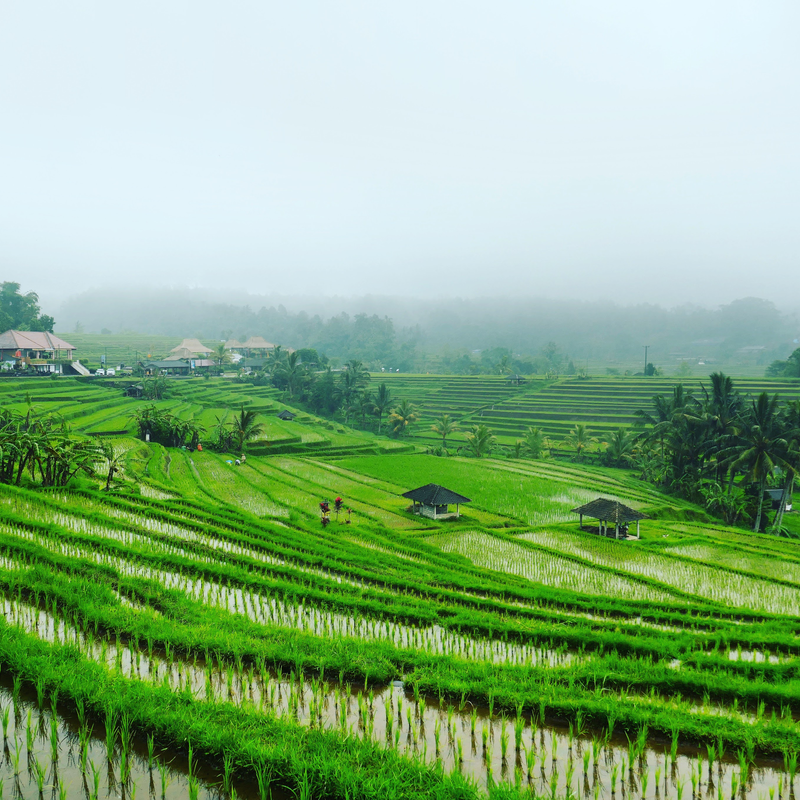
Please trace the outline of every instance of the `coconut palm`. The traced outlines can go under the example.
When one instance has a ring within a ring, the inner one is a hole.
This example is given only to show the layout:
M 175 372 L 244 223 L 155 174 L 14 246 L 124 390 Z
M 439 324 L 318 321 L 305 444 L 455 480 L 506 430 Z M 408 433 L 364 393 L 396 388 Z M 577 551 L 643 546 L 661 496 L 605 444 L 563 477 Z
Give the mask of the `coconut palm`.
M 526 453 L 533 459 L 539 459 L 543 457 L 549 445 L 549 443 L 541 427 L 528 427 L 522 445 Z
M 486 425 L 480 424 L 472 427 L 465 435 L 467 442 L 467 447 L 471 454 L 479 458 L 490 453 L 494 445 L 496 440 L 491 431 Z
M 417 421 L 418 417 L 415 406 L 405 399 L 389 413 L 388 420 L 394 434 L 399 436 L 405 433 L 410 425 Z
M 586 425 L 578 422 L 570 432 L 565 439 L 565 443 L 574 449 L 576 454 L 576 458 L 581 461 L 585 453 L 589 451 L 593 445 L 597 443 L 597 439 L 591 436 Z
M 217 365 L 221 367 L 226 364 L 230 364 L 231 360 L 230 352 L 226 348 L 225 342 L 221 342 L 213 351 L 212 356 Z
M 793 471 L 793 465 L 787 460 L 787 456 L 791 457 L 789 443 L 785 437 L 778 413 L 778 395 L 771 397 L 763 391 L 753 403 L 742 421 L 739 432 L 733 436 L 731 444 L 720 452 L 720 456 L 732 471 L 744 471 L 743 480 L 757 485 L 758 497 L 758 506 L 753 528 L 756 532 L 760 530 L 763 510 L 763 501 L 767 480 L 778 468 L 787 471 Z
M 239 450 L 241 451 L 245 448 L 246 443 L 262 435 L 264 431 L 263 425 L 257 422 L 257 413 L 253 410 L 246 410 L 243 403 L 240 411 L 241 412 L 233 417 L 232 426 L 233 434 Z
M 371 378 L 370 374 L 366 369 L 361 361 L 356 359 L 352 359 L 345 363 L 344 371 L 348 372 L 352 375 L 354 384 L 358 389 L 363 388 L 370 382 Z
M 431 427 L 432 431 L 442 438 L 442 447 L 446 449 L 446 438 L 459 430 L 458 424 L 453 420 L 451 418 L 449 414 L 443 414 Z
M 623 426 L 613 432 L 604 443 L 606 447 L 603 457 L 605 462 L 615 466 L 622 466 L 631 462 L 633 458 L 634 447 L 636 440 L 636 436 Z
M 394 401 L 391 394 L 391 391 L 384 382 L 378 388 L 373 401 L 373 406 L 374 412 L 378 417 L 378 433 L 380 433 L 383 414 L 391 407 Z
M 364 391 L 358 396 L 357 405 L 357 410 L 360 416 L 362 428 L 366 425 L 366 419 L 367 415 L 371 414 L 374 408 L 374 398 L 371 392 Z
M 786 458 L 792 469 L 784 470 L 782 491 L 778 509 L 773 524 L 773 530 L 778 533 L 782 526 L 786 505 L 792 493 L 796 476 L 800 468 L 800 400 L 788 401 L 783 417 L 784 428 L 786 431 L 785 435 L 788 443 Z
M 299 354 L 295 351 L 288 354 L 285 359 L 277 362 L 273 370 L 273 380 L 278 387 L 286 390 L 290 397 L 294 397 L 301 389 L 307 379 L 307 369 L 300 359 Z

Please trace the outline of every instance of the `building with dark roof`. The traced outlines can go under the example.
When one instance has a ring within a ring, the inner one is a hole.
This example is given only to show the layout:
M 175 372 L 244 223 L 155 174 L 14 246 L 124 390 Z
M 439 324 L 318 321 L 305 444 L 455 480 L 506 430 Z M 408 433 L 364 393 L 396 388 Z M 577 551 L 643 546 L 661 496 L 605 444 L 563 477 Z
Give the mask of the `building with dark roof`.
M 644 514 L 624 505 L 618 501 L 604 498 L 598 498 L 582 506 L 572 509 L 572 513 L 578 513 L 582 529 L 584 516 L 599 520 L 598 533 L 616 538 L 628 538 L 627 532 L 629 523 L 636 521 L 636 538 L 639 538 L 639 521 L 648 517 Z M 613 535 L 610 531 L 609 523 L 613 524 L 614 528 Z
M 455 519 L 460 516 L 459 505 L 465 503 L 471 502 L 470 499 L 439 485 L 433 484 L 426 485 L 402 494 L 403 497 L 412 501 L 411 511 L 416 514 L 436 520 L 447 519 Z M 457 505 L 455 513 L 450 512 L 448 506 L 453 504 Z
M 296 415 L 288 410 L 284 409 L 277 414 L 278 418 L 284 421 L 292 421 Z

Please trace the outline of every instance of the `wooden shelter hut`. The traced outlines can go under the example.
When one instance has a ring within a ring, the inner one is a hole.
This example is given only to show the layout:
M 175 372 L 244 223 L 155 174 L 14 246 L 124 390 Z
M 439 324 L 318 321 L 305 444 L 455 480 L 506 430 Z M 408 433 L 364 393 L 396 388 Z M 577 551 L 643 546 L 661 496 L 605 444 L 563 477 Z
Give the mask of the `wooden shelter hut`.
M 428 484 L 402 494 L 402 497 L 412 500 L 412 513 L 436 520 L 449 519 L 456 519 L 460 516 L 459 504 L 471 502 L 471 500 L 444 487 L 434 484 Z M 450 512 L 448 507 L 452 504 L 456 505 L 455 513 Z
M 277 414 L 277 418 L 286 421 L 291 421 L 295 418 L 295 414 L 291 412 L 286 409 L 284 409 Z
M 599 520 L 599 525 L 597 531 L 600 535 L 609 536 L 616 538 L 627 538 L 628 525 L 632 522 L 636 521 L 636 539 L 640 538 L 639 521 L 649 517 L 615 500 L 603 498 L 598 498 L 582 506 L 572 509 L 572 513 L 579 513 L 580 526 L 583 530 L 583 516 Z M 613 533 L 611 533 L 609 523 L 613 524 Z

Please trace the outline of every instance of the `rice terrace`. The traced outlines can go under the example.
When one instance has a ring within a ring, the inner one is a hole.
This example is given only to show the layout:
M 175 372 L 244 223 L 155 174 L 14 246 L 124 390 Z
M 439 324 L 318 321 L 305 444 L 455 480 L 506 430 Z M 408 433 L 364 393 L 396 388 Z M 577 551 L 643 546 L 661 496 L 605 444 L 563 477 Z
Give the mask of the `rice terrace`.
M 797 454 L 800 384 L 790 379 L 703 379 L 458 376 L 366 373 L 353 361 L 335 378 L 352 401 L 340 411 L 313 410 L 287 357 L 283 384 L 244 377 L 4 377 L 0 382 L 0 715 L 3 737 L 0 796 L 111 798 L 590 798 L 594 800 L 772 800 L 796 796 L 800 732 L 800 521 L 790 505 Z M 617 521 L 575 513 L 588 508 L 628 509 Z M 447 492 L 412 494 L 432 483 Z

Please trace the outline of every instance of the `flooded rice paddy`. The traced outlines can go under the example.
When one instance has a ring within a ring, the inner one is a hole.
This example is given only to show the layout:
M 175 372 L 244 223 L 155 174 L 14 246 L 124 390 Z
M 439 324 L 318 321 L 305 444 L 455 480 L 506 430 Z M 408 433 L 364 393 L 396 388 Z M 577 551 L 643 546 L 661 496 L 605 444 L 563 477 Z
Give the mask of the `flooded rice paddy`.
M 267 666 L 180 658 L 177 654 L 86 634 L 67 621 L 46 611 L 12 599 L 3 599 L 0 606 L 7 621 L 49 642 L 72 643 L 89 659 L 103 663 L 128 678 L 191 692 L 199 702 L 227 702 L 350 736 L 366 737 L 382 746 L 431 762 L 439 761 L 446 770 L 458 770 L 485 788 L 489 782 L 502 780 L 529 786 L 540 795 L 613 799 L 619 795 L 656 800 L 680 800 L 684 797 L 739 798 L 747 800 L 781 797 L 793 791 L 794 778 L 778 760 L 736 760 L 737 754 L 702 751 L 648 736 L 645 728 L 633 739 L 555 725 L 528 709 L 504 717 L 494 708 L 423 695 L 401 682 L 368 688 L 351 686 L 332 676 L 305 677 L 302 673 L 271 671 Z

